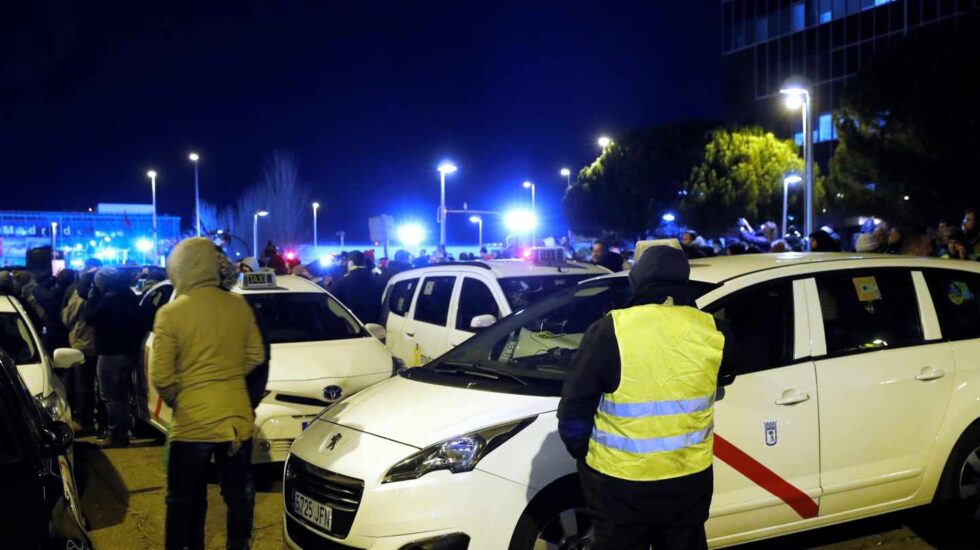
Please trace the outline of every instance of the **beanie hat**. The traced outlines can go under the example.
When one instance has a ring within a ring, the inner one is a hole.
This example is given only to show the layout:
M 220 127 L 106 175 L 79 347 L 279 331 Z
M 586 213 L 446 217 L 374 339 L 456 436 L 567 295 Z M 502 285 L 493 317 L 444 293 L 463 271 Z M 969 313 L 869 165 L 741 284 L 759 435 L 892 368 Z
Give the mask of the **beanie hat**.
M 636 288 L 652 283 L 685 284 L 689 281 L 690 267 L 687 257 L 683 251 L 670 246 L 661 245 L 648 248 L 636 261 L 630 270 L 628 275 L 631 285 Z

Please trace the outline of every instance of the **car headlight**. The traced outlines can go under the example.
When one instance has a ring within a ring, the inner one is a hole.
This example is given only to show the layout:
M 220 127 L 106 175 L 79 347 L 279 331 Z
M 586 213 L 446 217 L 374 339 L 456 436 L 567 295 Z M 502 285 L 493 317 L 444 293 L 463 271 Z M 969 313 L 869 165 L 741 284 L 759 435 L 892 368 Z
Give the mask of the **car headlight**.
M 430 472 L 440 470 L 448 470 L 452 473 L 461 473 L 473 470 L 479 461 L 490 452 L 498 447 L 532 423 L 536 417 L 531 417 L 514 422 L 454 437 L 426 448 L 396 464 L 388 471 L 383 480 L 386 483 L 416 479 Z
M 40 404 L 53 420 L 66 421 L 70 419 L 67 412 L 68 408 L 64 400 L 56 391 L 53 391 L 46 396 L 38 396 L 37 399 Z

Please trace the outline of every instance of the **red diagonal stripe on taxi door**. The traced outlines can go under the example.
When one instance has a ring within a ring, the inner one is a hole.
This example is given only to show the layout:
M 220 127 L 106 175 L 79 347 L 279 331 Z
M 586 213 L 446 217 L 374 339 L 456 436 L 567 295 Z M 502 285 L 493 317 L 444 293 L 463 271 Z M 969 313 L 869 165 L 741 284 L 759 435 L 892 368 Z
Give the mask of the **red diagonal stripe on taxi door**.
M 819 509 L 817 504 L 810 497 L 761 463 L 719 435 L 715 434 L 714 439 L 714 455 L 756 484 L 782 500 L 791 507 L 804 519 L 816 517 Z

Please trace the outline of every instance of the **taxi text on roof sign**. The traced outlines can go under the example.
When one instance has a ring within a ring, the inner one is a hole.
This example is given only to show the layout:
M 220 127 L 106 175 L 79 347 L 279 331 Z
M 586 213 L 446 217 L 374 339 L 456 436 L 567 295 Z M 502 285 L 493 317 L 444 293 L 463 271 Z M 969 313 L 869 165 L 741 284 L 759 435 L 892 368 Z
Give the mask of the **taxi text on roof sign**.
M 266 271 L 259 271 L 261 272 L 243 273 L 240 276 L 240 285 L 242 289 L 250 290 L 261 289 L 273 289 L 277 288 L 276 277 L 274 272 Z

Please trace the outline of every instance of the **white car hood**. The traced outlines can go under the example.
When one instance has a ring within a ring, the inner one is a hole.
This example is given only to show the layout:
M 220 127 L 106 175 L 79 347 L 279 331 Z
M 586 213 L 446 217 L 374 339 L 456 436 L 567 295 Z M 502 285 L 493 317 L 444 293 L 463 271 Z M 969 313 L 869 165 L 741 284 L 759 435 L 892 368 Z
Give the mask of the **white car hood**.
M 47 370 L 43 363 L 18 365 L 17 370 L 32 396 L 45 395 L 49 388 L 47 381 Z
M 559 398 L 517 395 L 446 386 L 410 380 L 398 376 L 372 386 L 343 401 L 326 412 L 320 419 L 401 443 L 421 448 L 455 436 L 533 416 L 557 409 Z
M 381 342 L 371 336 L 344 340 L 281 344 L 272 344 L 271 351 L 269 382 L 280 382 L 315 380 L 326 378 L 342 378 L 381 373 L 392 373 L 392 362 L 390 354 Z

